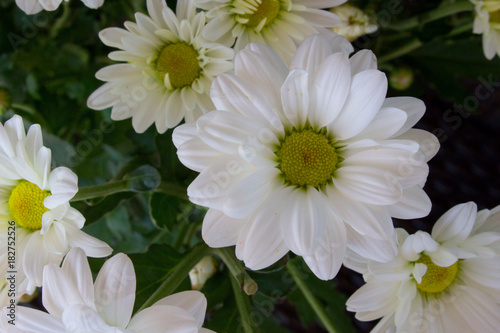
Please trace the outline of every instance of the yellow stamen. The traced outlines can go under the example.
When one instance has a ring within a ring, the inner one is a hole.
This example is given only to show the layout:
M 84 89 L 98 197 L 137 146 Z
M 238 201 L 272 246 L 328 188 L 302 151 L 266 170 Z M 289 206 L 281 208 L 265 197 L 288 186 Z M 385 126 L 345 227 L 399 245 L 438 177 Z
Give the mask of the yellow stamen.
M 279 163 L 278 167 L 282 172 L 285 179 L 289 184 L 299 186 L 309 186 L 316 187 L 327 184 L 332 178 L 337 165 L 338 159 L 335 147 L 331 143 L 329 139 L 322 133 L 317 133 L 309 129 L 299 131 L 293 131 L 284 138 L 276 153 Z
M 167 44 L 160 52 L 155 65 L 159 75 L 162 80 L 164 79 L 166 74 L 168 74 L 170 83 L 175 89 L 190 85 L 200 76 L 201 68 L 198 60 L 199 54 L 191 45 L 184 43 Z
M 422 278 L 422 282 L 416 286 L 420 291 L 430 293 L 438 293 L 443 291 L 453 283 L 457 274 L 458 268 L 458 261 L 452 265 L 448 267 L 441 267 L 434 264 L 429 256 L 422 254 L 420 258 L 415 263 L 422 263 L 427 266 L 427 270 L 425 274 Z
M 42 216 L 48 209 L 43 204 L 44 199 L 51 194 L 50 191 L 42 190 L 36 185 L 25 180 L 22 180 L 13 190 L 8 201 L 10 212 L 15 222 L 22 227 L 33 230 L 39 230 L 42 226 Z
M 280 0 L 261 0 L 261 2 L 253 13 L 242 15 L 241 17 L 249 21 L 245 24 L 249 27 L 253 28 L 258 26 L 262 21 L 262 20 L 266 19 L 264 26 L 267 26 L 273 22 L 273 21 L 278 15 L 281 9 Z

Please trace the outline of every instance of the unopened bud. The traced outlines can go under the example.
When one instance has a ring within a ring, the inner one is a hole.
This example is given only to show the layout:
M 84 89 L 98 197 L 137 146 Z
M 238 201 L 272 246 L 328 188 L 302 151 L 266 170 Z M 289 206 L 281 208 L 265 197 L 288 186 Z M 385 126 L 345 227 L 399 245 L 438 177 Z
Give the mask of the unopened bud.
M 345 4 L 331 8 L 330 11 L 338 16 L 341 21 L 340 25 L 332 28 L 332 31 L 347 38 L 351 42 L 364 35 L 372 33 L 376 31 L 378 27 L 370 18 L 370 17 L 359 8 L 346 2 Z

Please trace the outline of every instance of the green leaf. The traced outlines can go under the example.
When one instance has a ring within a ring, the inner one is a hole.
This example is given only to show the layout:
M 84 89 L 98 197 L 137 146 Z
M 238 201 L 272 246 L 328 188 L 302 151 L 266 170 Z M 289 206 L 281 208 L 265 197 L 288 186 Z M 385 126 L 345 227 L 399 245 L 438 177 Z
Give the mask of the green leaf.
M 149 205 L 151 218 L 153 222 L 158 228 L 162 228 L 171 231 L 173 230 L 178 220 L 177 217 L 180 212 L 179 205 L 181 204 L 181 200 L 166 194 L 160 193 L 152 193 L 149 199 Z

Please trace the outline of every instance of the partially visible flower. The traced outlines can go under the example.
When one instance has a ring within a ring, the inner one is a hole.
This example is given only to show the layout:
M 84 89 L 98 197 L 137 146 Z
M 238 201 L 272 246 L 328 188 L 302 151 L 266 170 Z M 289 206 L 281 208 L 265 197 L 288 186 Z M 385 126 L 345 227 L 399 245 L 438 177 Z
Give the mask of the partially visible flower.
M 483 51 L 486 58 L 490 60 L 497 54 L 500 56 L 500 0 L 470 0 L 475 6 L 475 12 L 476 16 L 474 21 L 473 32 L 477 34 L 482 34 L 483 44 Z
M 216 273 L 217 269 L 217 263 L 216 259 L 212 256 L 207 256 L 202 259 L 189 273 L 189 277 L 191 282 L 192 289 L 199 290 L 203 287 L 205 283 L 210 277 Z
M 59 264 L 70 248 L 76 246 L 83 248 L 87 255 L 93 257 L 103 257 L 111 254 L 112 249 L 105 243 L 79 230 L 84 226 L 85 219 L 80 212 L 70 206 L 69 201 L 78 191 L 77 176 L 68 168 L 58 167 L 51 171 L 51 150 L 43 146 L 43 140 L 40 126 L 36 124 L 31 126 L 26 134 L 22 118 L 16 115 L 0 127 L 0 269 L 0 279 L 6 277 L 9 271 L 16 271 L 16 293 L 18 298 L 25 293 L 32 293 L 37 286 L 41 286 L 43 267 L 49 263 Z
M 396 254 L 395 234 L 391 217 L 408 218 L 427 215 L 430 209 L 430 200 L 422 189 L 428 173 L 427 161 L 438 151 L 439 143 L 431 133 L 411 128 L 425 113 L 423 101 L 409 97 L 386 98 L 387 78 L 377 68 L 376 58 L 371 51 L 361 51 L 349 58 L 352 47 L 345 37 L 329 35 L 314 35 L 307 38 L 299 48 L 289 68 L 268 46 L 253 42 L 237 54 L 235 61 L 235 74 L 223 74 L 214 81 L 211 96 L 217 109 L 199 118 L 196 123 L 182 125 L 175 129 L 173 139 L 183 164 L 200 173 L 187 189 L 190 201 L 210 208 L 204 219 L 202 233 L 204 240 L 212 247 L 236 246 L 236 256 L 250 268 L 256 270 L 270 266 L 290 251 L 303 257 L 313 272 L 321 279 L 332 279 L 340 268 L 347 246 L 380 260 L 392 260 Z
M 208 11 L 206 15 L 209 22 L 202 35 L 208 40 L 221 43 L 227 46 L 231 46 L 236 42 L 234 46 L 235 51 L 240 51 L 248 44 L 252 42 L 261 42 L 272 48 L 288 65 L 296 51 L 298 46 L 307 36 L 318 33 L 328 33 L 327 29 L 338 25 L 340 21 L 338 17 L 332 13 L 321 9 L 338 6 L 347 0 L 195 0 L 198 7 Z
M 377 24 L 372 23 L 369 16 L 364 13 L 361 9 L 354 5 L 347 3 L 340 6 L 332 8 L 330 11 L 338 16 L 341 21 L 340 25 L 332 28 L 333 31 L 345 37 L 351 42 L 362 36 L 375 32 L 378 28 Z
M 414 74 L 411 68 L 405 67 L 400 67 L 391 71 L 389 77 L 389 83 L 392 88 L 398 90 L 406 90 L 411 86 L 414 81 Z
M 166 6 L 165 0 L 147 0 L 147 6 L 150 17 L 140 13 L 136 13 L 136 23 L 126 22 L 125 29 L 109 28 L 102 30 L 99 35 L 103 43 L 111 47 L 120 49 L 109 54 L 110 59 L 125 62 L 103 68 L 96 73 L 96 78 L 107 82 L 90 95 L 87 104 L 89 108 L 100 110 L 112 107 L 111 119 L 118 121 L 132 117 L 132 125 L 136 132 L 141 133 L 154 123 L 159 133 L 176 126 L 183 118 L 188 122 L 192 122 L 205 113 L 214 109 L 209 93 L 212 80 L 218 75 L 232 69 L 233 50 L 222 45 L 202 42 L 200 37 L 205 28 L 205 13 L 197 13 L 192 0 L 178 0 L 176 14 Z
M 135 300 L 136 280 L 133 264 L 125 254 L 120 253 L 107 260 L 101 269 L 94 284 L 92 280 L 92 274 L 85 255 L 81 249 L 75 248 L 68 253 L 61 267 L 54 264 L 46 266 L 43 273 L 43 287 L 42 296 L 43 304 L 48 313 L 25 307 L 18 306 L 17 311 L 16 328 L 23 333 L 53 332 L 70 333 L 76 332 L 81 333 L 161 333 L 194 332 L 207 333 L 211 331 L 201 327 L 204 321 L 207 303 L 205 297 L 199 291 L 185 291 L 163 298 L 150 307 L 132 315 Z
M 485 210 L 478 212 L 476 204 L 471 202 L 455 206 L 443 215 L 434 226 L 431 235 L 420 230 L 412 236 L 402 229 L 397 229 L 399 240 L 399 254 L 392 262 L 382 263 L 367 260 L 353 253 L 348 254 L 345 265 L 363 274 L 366 283 L 347 300 L 347 310 L 356 312 L 356 318 L 363 321 L 369 321 L 383 317 L 372 332 L 442 332 L 498 332 L 500 322 L 500 206 L 491 211 Z
M 20 9 L 24 11 L 27 14 L 36 14 L 43 10 L 52 11 L 56 10 L 61 4 L 62 0 L 16 0 L 16 3 Z M 88 7 L 93 9 L 97 9 L 103 5 L 104 0 L 82 0 L 83 3 Z M 70 0 L 63 0 L 68 1 Z

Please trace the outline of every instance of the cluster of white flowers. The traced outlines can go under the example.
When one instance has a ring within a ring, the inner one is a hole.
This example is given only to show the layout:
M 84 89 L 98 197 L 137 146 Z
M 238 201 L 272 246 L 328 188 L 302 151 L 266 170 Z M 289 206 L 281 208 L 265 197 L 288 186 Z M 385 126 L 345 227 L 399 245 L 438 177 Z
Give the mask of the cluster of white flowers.
M 424 102 L 412 97 L 387 98 L 387 77 L 377 67 L 377 59 L 371 50 L 355 51 L 348 39 L 330 31 L 341 22 L 333 12 L 322 10 L 343 4 L 346 0 L 178 0 L 175 14 L 163 0 L 147 0 L 148 16 L 137 12 L 134 22 L 125 22 L 125 28 L 106 28 L 98 35 L 105 45 L 119 49 L 108 54 L 110 59 L 123 62 L 100 69 L 95 76 L 106 83 L 88 97 L 88 107 L 98 110 L 110 108 L 112 120 L 132 119 L 132 127 L 141 134 L 154 123 L 159 134 L 179 125 L 172 135 L 179 159 L 187 167 L 200 173 L 187 189 L 190 201 L 209 208 L 202 225 L 203 240 L 212 248 L 235 246 L 235 254 L 251 270 L 267 268 L 290 252 L 302 257 L 318 279 L 333 279 L 343 264 L 362 274 L 366 282 L 346 303 L 360 321 L 382 318 L 374 332 L 495 332 L 500 326 L 500 209 L 477 211 L 476 204 L 468 203 L 451 208 L 435 225 L 431 235 L 420 231 L 412 235 L 401 229 L 394 229 L 392 218 L 409 219 L 424 217 L 431 211 L 431 201 L 423 189 L 428 176 L 428 162 L 439 150 L 438 138 L 426 131 L 412 128 L 426 112 Z M 207 304 L 203 295 L 196 290 L 175 294 L 132 316 L 135 294 L 135 275 L 132 263 L 124 253 L 107 260 L 94 283 L 86 257 L 106 257 L 113 251 L 107 244 L 80 231 L 86 219 L 68 203 L 78 191 L 77 176 L 64 166 L 51 170 L 51 151 L 43 145 L 40 126 L 32 125 L 26 134 L 21 117 L 15 116 L 0 127 L 0 281 L 8 277 L 8 227 L 17 227 L 17 297 L 43 285 L 43 303 L 49 314 L 23 307 L 18 309 L 18 325 L 9 327 L 6 308 L 0 319 L 1 332 L 211 332 L 202 328 Z M 474 1 L 478 12 L 473 32 L 484 34 L 484 53 L 489 60 L 500 51 L 500 1 Z M 19 7 L 29 14 L 56 9 L 62 1 L 15 0 Z M 83 1 L 90 8 L 100 7 L 104 1 Z M 361 35 L 375 30 L 364 21 Z M 203 283 L 192 272 L 195 286 Z M 2 287 L 0 300 L 7 301 Z

